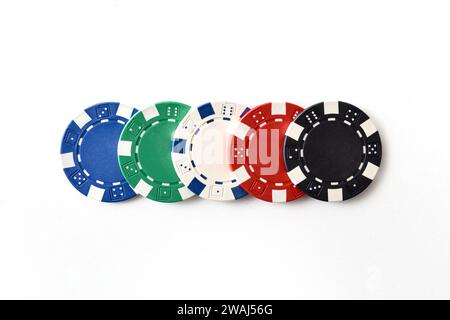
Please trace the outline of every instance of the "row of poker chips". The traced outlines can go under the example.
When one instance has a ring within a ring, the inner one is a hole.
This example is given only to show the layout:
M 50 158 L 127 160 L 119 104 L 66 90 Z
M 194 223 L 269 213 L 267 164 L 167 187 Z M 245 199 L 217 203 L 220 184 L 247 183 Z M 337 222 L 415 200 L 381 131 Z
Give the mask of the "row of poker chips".
M 219 102 L 207 103 L 195 108 L 176 102 L 162 102 L 140 109 L 118 103 L 100 103 L 86 109 L 72 121 L 64 133 L 61 145 L 61 154 L 64 172 L 71 183 L 78 191 L 90 198 L 105 202 L 116 202 L 129 199 L 139 194 L 149 199 L 161 202 L 175 202 L 187 199 L 195 195 L 204 199 L 221 200 L 236 200 L 250 194 L 259 199 L 271 202 L 285 202 L 295 200 L 306 194 L 313 198 L 325 201 L 340 201 L 350 199 L 365 190 L 374 179 L 380 165 L 382 152 L 380 136 L 372 120 L 360 109 L 350 104 L 338 101 L 318 103 L 306 109 L 291 103 L 267 103 L 251 108 L 233 102 Z

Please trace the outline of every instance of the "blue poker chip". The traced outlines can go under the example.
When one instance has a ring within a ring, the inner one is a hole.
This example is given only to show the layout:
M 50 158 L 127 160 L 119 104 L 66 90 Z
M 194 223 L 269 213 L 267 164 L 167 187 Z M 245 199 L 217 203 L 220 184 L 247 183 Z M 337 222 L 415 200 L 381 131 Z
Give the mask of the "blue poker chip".
M 86 109 L 71 122 L 65 132 L 61 144 L 61 155 L 64 172 L 71 184 L 80 192 L 87 197 L 104 202 L 117 202 L 127 200 L 136 195 L 123 176 L 119 167 L 117 149 L 120 135 L 126 123 L 138 110 L 129 106 L 113 102 L 97 104 Z

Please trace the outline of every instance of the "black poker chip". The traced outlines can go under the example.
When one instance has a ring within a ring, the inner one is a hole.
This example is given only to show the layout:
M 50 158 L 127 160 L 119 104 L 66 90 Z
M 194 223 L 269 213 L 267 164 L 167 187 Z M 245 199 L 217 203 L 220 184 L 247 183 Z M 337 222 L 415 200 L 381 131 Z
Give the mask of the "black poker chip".
M 341 201 L 349 199 L 359 194 L 367 188 L 376 176 L 381 162 L 382 150 L 380 135 L 372 121 L 362 110 L 348 103 L 340 102 L 321 102 L 310 107 L 303 112 L 290 124 L 286 134 L 284 149 L 284 155 L 285 165 L 290 179 L 300 190 L 312 197 L 324 201 Z

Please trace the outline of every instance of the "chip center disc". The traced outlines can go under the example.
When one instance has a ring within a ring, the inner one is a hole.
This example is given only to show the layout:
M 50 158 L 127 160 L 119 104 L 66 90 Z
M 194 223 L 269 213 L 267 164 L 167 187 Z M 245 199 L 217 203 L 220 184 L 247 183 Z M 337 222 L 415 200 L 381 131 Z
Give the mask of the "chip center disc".
M 256 175 L 261 176 L 266 180 L 273 183 L 289 183 L 290 181 L 282 166 L 284 166 L 283 159 L 282 148 L 284 140 L 284 135 L 288 124 L 283 126 L 274 119 L 267 121 L 267 122 L 264 128 L 258 128 L 253 136 L 249 139 L 247 147 L 253 151 L 248 154 L 256 154 L 257 159 L 249 159 L 249 163 L 255 171 Z M 256 150 L 253 149 L 257 146 Z
M 115 121 L 110 121 L 105 123 L 98 123 L 93 126 L 91 130 L 87 131 L 83 138 L 80 148 L 81 166 L 91 175 L 92 179 L 107 183 L 120 182 L 124 179 L 119 166 L 117 158 L 117 142 L 124 126 Z M 115 143 L 110 142 L 115 140 Z
M 192 139 L 192 146 L 191 155 L 196 167 L 200 167 L 201 174 L 205 175 L 207 178 L 217 181 L 232 181 L 232 172 L 229 167 L 229 158 L 226 150 L 230 150 L 231 137 L 230 133 L 231 125 L 230 121 L 224 121 L 221 119 L 216 119 L 215 121 L 206 124 L 199 128 L 198 132 Z
M 321 179 L 327 181 L 342 181 L 355 174 L 363 159 L 363 141 L 358 136 L 355 130 L 351 127 L 341 122 L 335 121 L 326 121 L 313 128 L 308 135 L 305 142 L 304 149 L 305 162 L 312 174 Z
M 144 174 L 154 179 L 154 182 L 178 183 L 179 179 L 173 167 L 171 157 L 171 133 L 177 128 L 177 123 L 162 120 L 157 125 L 153 125 L 146 129 L 145 132 L 139 141 L 139 148 L 137 156 L 138 160 L 142 167 Z

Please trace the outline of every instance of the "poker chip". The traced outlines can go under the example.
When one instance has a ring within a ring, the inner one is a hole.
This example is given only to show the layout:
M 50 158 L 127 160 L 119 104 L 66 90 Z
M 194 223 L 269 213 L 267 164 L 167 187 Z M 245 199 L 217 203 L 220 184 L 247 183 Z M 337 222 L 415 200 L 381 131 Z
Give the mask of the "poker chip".
M 286 130 L 291 122 L 303 111 L 302 107 L 289 103 L 267 103 L 251 109 L 240 121 L 239 126 L 235 128 L 232 149 L 232 158 L 231 167 L 239 184 L 244 190 L 257 198 L 271 202 L 285 202 L 294 200 L 304 195 L 291 181 L 288 177 L 283 158 L 283 148 Z
M 374 179 L 381 163 L 382 149 L 380 136 L 372 120 L 360 109 L 350 104 L 343 102 L 323 102 L 312 106 L 299 115 L 289 126 L 286 132 L 284 151 L 285 164 L 291 181 L 301 190 L 310 196 L 323 201 L 343 201 L 356 196 L 366 189 Z
M 117 146 L 121 132 L 127 121 L 137 110 L 131 107 L 117 103 L 110 102 L 95 105 L 86 109 L 70 123 L 64 134 L 61 145 L 61 153 L 63 169 L 70 183 L 80 192 L 90 198 L 104 202 L 116 202 L 126 200 L 134 196 L 134 192 L 124 178 L 120 170 L 117 158 Z
M 233 128 L 239 124 L 239 120 L 249 109 L 239 104 L 228 102 L 216 102 L 205 104 L 197 108 L 191 109 L 182 120 L 174 134 L 172 146 L 172 161 L 175 169 L 182 182 L 194 193 L 204 199 L 221 200 L 233 200 L 241 198 L 247 194 L 239 185 L 230 167 L 229 152 Z
M 120 137 L 118 149 L 120 168 L 123 174 L 136 193 L 153 200 L 161 202 L 176 202 L 192 197 L 193 193 L 186 188 L 177 175 L 171 162 L 171 141 L 172 135 L 180 122 L 190 109 L 188 105 L 176 102 L 163 102 L 150 106 L 135 114 L 125 127 Z

